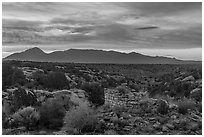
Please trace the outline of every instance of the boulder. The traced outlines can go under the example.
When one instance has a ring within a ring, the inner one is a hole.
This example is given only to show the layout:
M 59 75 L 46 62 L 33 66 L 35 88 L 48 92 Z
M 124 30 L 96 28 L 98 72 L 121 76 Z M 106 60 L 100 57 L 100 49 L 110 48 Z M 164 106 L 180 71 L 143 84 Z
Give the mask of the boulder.
M 202 89 L 200 88 L 195 88 L 197 89 L 193 89 L 190 93 L 190 98 L 194 99 L 198 101 L 200 101 L 202 98 Z
M 110 121 L 111 117 L 107 116 L 106 116 L 102 119 L 107 122 L 108 121 Z
M 176 115 L 173 115 L 169 118 L 174 119 L 178 118 L 177 117 Z
M 41 135 L 46 135 L 48 133 L 44 130 L 42 130 L 38 132 L 40 136 Z
M 187 81 L 194 81 L 196 79 L 192 76 L 187 76 L 189 77 L 185 77 L 182 81 L 181 79 L 182 82 Z
M 178 107 L 178 105 L 174 104 L 169 104 L 169 108 L 172 109 L 177 109 Z
M 167 127 L 171 130 L 175 129 L 174 128 L 174 125 L 170 123 L 167 123 L 166 126 Z
M 130 126 L 126 126 L 122 129 L 126 131 L 131 131 L 132 128 L 134 128 Z
M 178 81 L 182 79 L 182 77 L 179 77 L 174 80 L 177 81 Z
M 69 90 L 61 90 L 53 92 L 52 93 L 55 98 L 61 100 L 63 102 L 64 102 L 65 105 L 71 101 L 73 103 L 77 105 L 84 104 L 90 105 L 89 104 L 89 102 L 85 95 L 85 91 L 84 90 L 76 89 L 73 89 Z
M 68 81 L 69 81 L 73 80 L 70 78 L 68 73 L 65 73 L 65 76 Z
M 121 117 L 125 118 L 123 119 L 127 119 L 131 118 L 131 115 L 127 113 L 124 113 L 124 111 L 121 115 Z
M 6 130 L 1 134 L 6 135 L 19 135 L 19 134 L 27 131 L 25 127 L 17 127 L 19 128 L 8 129 Z
M 55 135 L 66 135 L 68 134 L 64 131 L 57 131 L 52 133 Z
M 2 94 L 2 98 L 7 97 L 8 97 L 9 93 L 3 91 Z
M 167 132 L 168 130 L 167 126 L 162 126 L 162 130 L 163 132 Z
M 153 117 L 151 117 L 150 116 L 149 121 L 153 121 L 157 120 L 157 118 Z
M 12 93 L 17 90 L 19 89 L 15 87 L 16 88 L 7 89 L 5 90 L 9 93 Z
M 64 96 L 70 96 L 71 92 L 72 91 L 66 90 L 58 90 L 60 91 L 56 91 L 52 92 L 53 96 L 56 98 Z
M 118 133 L 116 131 L 112 130 L 108 130 L 104 132 L 104 135 L 118 135 Z
M 157 123 L 153 124 L 153 128 L 156 130 L 160 130 L 161 128 L 161 124 L 159 122 L 155 122 Z

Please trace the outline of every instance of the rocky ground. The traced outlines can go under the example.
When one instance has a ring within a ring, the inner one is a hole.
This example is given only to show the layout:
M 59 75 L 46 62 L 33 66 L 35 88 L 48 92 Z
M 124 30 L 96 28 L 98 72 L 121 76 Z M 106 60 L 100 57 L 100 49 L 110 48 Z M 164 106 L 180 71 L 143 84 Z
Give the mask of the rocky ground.
M 192 111 L 185 115 L 179 114 L 176 109 L 177 108 L 171 109 L 168 113 L 168 114 L 163 115 L 157 112 L 157 107 L 153 105 L 148 108 L 148 110 L 144 110 L 132 109 L 123 111 L 120 115 L 118 115 L 111 109 L 104 110 L 104 109 L 100 110 L 101 113 L 99 113 L 100 122 L 105 124 L 107 131 L 105 132 L 113 132 L 117 134 L 121 134 L 136 135 L 134 134 L 145 135 L 162 134 L 169 135 L 167 134 L 176 135 L 190 135 L 188 134 L 195 135 L 201 135 L 202 133 L 202 113 L 196 111 Z
M 65 106 L 72 102 L 72 106 L 80 106 L 80 104 L 85 104 L 94 109 L 98 122 L 93 132 L 83 133 L 84 134 L 126 135 L 202 135 L 202 76 L 194 77 L 190 71 L 183 71 L 172 73 L 171 81 L 184 85 L 181 89 L 182 92 L 188 90 L 188 97 L 183 97 L 184 93 L 179 93 L 179 96 L 173 92 L 172 83 L 156 77 L 149 77 L 145 76 L 139 81 L 127 77 L 126 75 L 118 73 L 110 73 L 106 71 L 97 70 L 96 68 L 84 66 L 75 66 L 72 73 L 69 68 L 66 71 L 66 66 L 56 65 L 52 70 L 63 72 L 69 82 L 69 89 L 59 90 L 52 90 L 44 88 L 38 89 L 37 87 L 33 88 L 28 88 L 28 86 L 22 86 L 23 90 L 19 90 L 19 86 L 12 85 L 3 90 L 2 94 L 3 108 L 3 112 L 10 114 L 6 108 L 13 107 L 12 100 L 15 100 L 12 95 L 16 92 L 25 97 L 30 104 L 29 100 L 36 98 L 36 102 L 38 103 L 38 107 L 48 99 L 53 98 Z M 119 85 L 129 90 L 128 92 L 137 97 L 132 106 L 113 106 L 104 102 L 104 105 L 95 107 L 90 101 L 86 91 L 81 89 L 81 84 L 86 83 L 99 82 L 103 87 L 103 89 L 116 90 Z M 62 129 L 51 130 L 46 128 L 33 131 L 29 131 L 23 127 L 19 127 L 17 128 L 11 128 L 3 129 L 3 134 L 53 134 L 57 135 L 66 134 L 82 134 L 78 132 L 71 133 L 60 130 Z M 19 66 L 18 67 L 26 77 L 26 80 L 31 83 L 34 81 L 33 74 L 37 72 L 43 73 L 47 73 L 43 68 Z M 179 102 L 186 101 L 194 105 L 183 108 L 187 110 L 185 113 L 180 112 L 180 106 Z M 159 95 L 152 96 L 150 87 L 156 85 L 160 88 L 155 88 Z M 174 97 L 170 95 L 173 93 Z M 10 116 L 6 116 L 8 119 Z

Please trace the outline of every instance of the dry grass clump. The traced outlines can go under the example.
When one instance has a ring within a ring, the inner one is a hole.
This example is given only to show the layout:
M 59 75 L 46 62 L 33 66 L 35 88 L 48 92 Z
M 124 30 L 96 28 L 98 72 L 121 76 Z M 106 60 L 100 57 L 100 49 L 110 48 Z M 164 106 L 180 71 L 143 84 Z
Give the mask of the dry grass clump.
M 81 105 L 75 108 L 73 108 L 68 111 L 67 112 L 64 118 L 64 128 L 63 126 L 62 130 L 68 132 L 70 134 L 78 134 L 90 132 L 94 132 L 96 128 L 96 126 L 98 122 L 96 115 L 95 115 L 93 110 L 86 105 L 85 104 L 81 104 Z

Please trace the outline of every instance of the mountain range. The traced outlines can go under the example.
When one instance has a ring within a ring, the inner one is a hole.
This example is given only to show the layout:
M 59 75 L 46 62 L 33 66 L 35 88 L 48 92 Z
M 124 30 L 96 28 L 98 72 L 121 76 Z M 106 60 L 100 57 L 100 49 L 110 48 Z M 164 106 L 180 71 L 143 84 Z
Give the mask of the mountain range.
M 125 64 L 199 64 L 203 62 L 199 61 L 195 61 L 187 60 L 189 61 L 179 60 L 175 58 L 171 58 L 159 56 L 148 56 L 133 52 L 129 53 L 124 53 L 113 51 L 108 51 L 89 49 L 71 49 L 63 51 L 55 51 L 51 53 L 46 53 L 39 48 L 38 47 L 34 47 L 34 48 L 29 49 L 19 53 L 15 53 L 8 56 L 3 59 L 6 60 L 15 60 L 26 61 L 47 62 L 63 62 L 84 63 L 96 63 Z

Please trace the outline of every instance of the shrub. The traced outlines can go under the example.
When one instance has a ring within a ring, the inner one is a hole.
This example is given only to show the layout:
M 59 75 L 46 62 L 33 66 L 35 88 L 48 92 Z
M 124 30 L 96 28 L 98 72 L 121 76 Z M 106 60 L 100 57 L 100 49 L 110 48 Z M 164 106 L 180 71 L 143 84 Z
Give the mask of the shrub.
M 51 129 L 58 128 L 62 127 L 63 123 L 63 119 L 65 115 L 66 110 L 65 109 L 63 105 L 55 99 L 51 98 L 52 99 L 47 99 L 46 102 L 43 103 L 39 110 L 41 118 L 40 116 L 40 125 L 43 126 L 44 126 Z
M 101 83 L 102 88 L 108 88 L 109 87 L 108 84 L 107 80 L 103 79 L 102 78 Z
M 94 105 L 99 106 L 104 104 L 104 90 L 99 83 L 86 83 L 82 85 L 82 89 L 86 91 L 88 93 L 88 97 L 89 101 L 93 103 Z
M 187 130 L 187 126 L 189 122 L 187 118 L 183 118 L 179 120 L 178 128 L 182 128 L 183 130 Z
M 179 81 L 174 81 L 170 83 L 169 87 L 170 93 L 169 91 L 170 96 L 181 97 L 186 96 L 184 97 L 189 97 L 190 93 L 190 92 L 193 88 L 193 85 L 190 83 L 183 83 Z
M 193 109 L 195 105 L 195 104 L 192 100 L 188 99 L 183 99 L 183 100 L 178 102 L 178 112 L 182 114 L 186 114 L 188 111 L 188 109 Z
M 194 69 L 192 71 L 191 69 L 191 74 L 196 80 L 202 78 L 202 70 Z
M 44 87 L 44 88 L 57 89 L 69 88 L 69 83 L 65 75 L 63 74 L 65 73 L 59 72 L 51 72 L 47 74 L 47 75 L 40 72 L 37 72 L 33 74 L 33 77 L 35 81 L 35 85 L 40 85 Z
M 64 74 L 65 73 L 59 72 L 50 72 L 52 73 L 48 74 L 45 85 L 46 85 L 47 88 L 56 89 L 62 89 L 69 86 L 68 83 L 68 81 Z
M 184 83 L 183 85 L 182 83 L 182 88 L 184 92 L 184 96 L 187 97 L 189 97 L 190 93 L 190 91 L 191 91 L 193 87 L 192 84 L 188 83 Z
M 129 121 L 127 120 L 118 120 L 118 124 L 119 128 L 123 128 L 128 125 L 129 125 Z
M 4 112 L 2 112 L 2 127 L 4 128 L 8 128 L 10 126 L 9 122 L 9 118 L 7 114 Z
M 25 128 L 28 130 L 32 130 L 30 129 L 36 128 L 37 125 L 39 121 L 40 117 L 39 112 L 34 109 L 34 108 L 30 106 L 19 110 L 15 113 L 12 116 L 12 120 L 13 118 L 12 124 L 18 127 L 21 126 L 27 127 Z
M 156 85 L 152 85 L 148 86 L 148 90 L 150 97 L 155 97 L 157 95 L 162 95 L 164 90 L 165 92 L 167 89 L 167 87 L 163 84 L 165 83 L 163 83 Z
M 16 89 L 13 93 L 12 98 L 12 103 L 15 108 L 13 109 L 17 110 L 23 106 L 27 107 L 28 106 L 32 106 L 36 105 L 37 101 L 37 97 L 33 91 L 27 91 L 24 89 L 20 88 L 19 87 L 17 91 Z
M 45 74 L 39 71 L 35 72 L 32 74 L 33 80 L 34 78 L 34 83 L 36 86 L 40 85 L 44 87 L 45 87 L 44 83 L 45 85 L 46 75 Z
M 161 114 L 167 114 L 169 110 L 169 106 L 166 100 L 159 100 L 158 102 L 158 106 L 157 111 Z
M 86 74 L 83 74 L 83 78 L 86 79 L 84 80 L 88 82 L 92 80 L 92 77 L 88 74 L 84 73 Z
M 14 67 L 7 62 L 3 62 L 2 67 L 2 87 L 4 90 L 7 86 L 11 86 L 15 84 L 24 85 L 26 81 L 25 75 L 24 75 L 22 71 Z
M 106 81 L 107 87 L 116 87 L 117 85 L 117 81 L 111 77 L 109 78 L 107 78 Z
M 151 99 L 150 101 L 150 99 L 146 97 L 142 97 L 142 98 L 139 102 L 140 108 L 139 108 L 141 111 L 141 113 L 151 113 L 152 109 L 151 107 L 153 103 Z
M 98 121 L 98 124 L 96 126 L 96 127 L 95 131 L 99 133 L 103 133 L 104 131 L 107 127 L 106 126 L 106 122 L 103 120 Z
M 116 88 L 122 96 L 123 94 L 128 93 L 128 89 L 129 90 L 127 87 L 123 86 L 119 86 Z
M 96 128 L 96 126 L 98 122 L 96 115 L 95 115 L 93 110 L 88 107 L 88 106 L 83 104 L 75 108 L 73 108 L 67 112 L 65 117 L 64 120 L 64 125 L 63 130 L 68 131 L 72 131 L 77 130 L 78 132 L 79 133 L 94 132 Z
M 70 96 L 68 96 L 65 94 L 60 94 L 62 95 L 58 94 L 59 95 L 55 94 L 54 95 L 55 101 L 57 101 L 57 103 L 62 105 L 65 109 L 66 111 L 70 109 L 72 106 L 76 106 L 78 104 L 75 102 L 71 101 Z
M 14 111 L 13 106 L 8 102 L 4 102 L 3 100 L 2 107 L 2 126 L 3 128 L 7 128 L 10 127 L 10 116 Z
M 36 87 L 34 82 L 28 82 L 30 83 L 26 83 L 25 86 L 26 88 L 30 89 L 34 89 Z
M 128 84 L 128 86 L 132 89 L 133 89 L 137 92 L 139 92 L 139 86 L 138 86 L 135 84 Z

